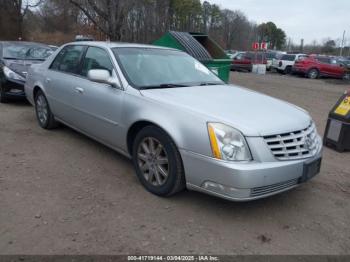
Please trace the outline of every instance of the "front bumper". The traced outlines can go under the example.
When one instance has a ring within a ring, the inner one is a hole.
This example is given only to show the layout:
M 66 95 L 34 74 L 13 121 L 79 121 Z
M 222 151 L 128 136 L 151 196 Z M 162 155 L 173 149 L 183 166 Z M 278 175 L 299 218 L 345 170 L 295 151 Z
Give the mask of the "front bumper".
M 5 82 L 1 84 L 1 86 L 4 90 L 7 97 L 24 97 L 26 96 L 24 90 L 24 82 L 13 80 L 6 80 Z
M 308 163 L 312 162 L 322 157 L 322 146 L 319 151 L 311 158 L 289 161 L 279 161 L 274 159 L 273 156 L 266 156 L 272 161 L 257 161 L 241 163 L 223 161 L 184 150 L 180 150 L 186 175 L 187 187 L 189 189 L 206 193 L 230 200 L 235 201 L 248 201 L 266 197 L 286 191 L 296 187 L 303 182 L 304 166 Z M 322 138 L 318 137 L 319 141 Z

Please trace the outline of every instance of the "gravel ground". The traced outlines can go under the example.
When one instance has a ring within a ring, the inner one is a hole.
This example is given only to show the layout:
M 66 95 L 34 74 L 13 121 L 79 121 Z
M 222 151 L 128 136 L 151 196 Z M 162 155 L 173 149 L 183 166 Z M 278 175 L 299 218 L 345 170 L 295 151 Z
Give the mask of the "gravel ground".
M 0 105 L 0 254 L 188 254 L 195 253 L 218 254 L 350 254 L 350 153 L 340 154 L 325 147 L 322 172 L 312 180 L 294 190 L 265 199 L 246 203 L 234 203 L 198 193 L 186 191 L 171 198 L 159 198 L 145 191 L 136 178 L 130 161 L 102 145 L 65 127 L 52 131 L 46 131 L 38 127 L 32 107 L 23 101 Z M 241 73 L 231 73 L 232 82 L 294 103 L 308 110 L 316 122 L 319 132 L 323 134 L 329 110 L 348 86 L 338 80 L 310 80 L 273 74 L 263 76 Z

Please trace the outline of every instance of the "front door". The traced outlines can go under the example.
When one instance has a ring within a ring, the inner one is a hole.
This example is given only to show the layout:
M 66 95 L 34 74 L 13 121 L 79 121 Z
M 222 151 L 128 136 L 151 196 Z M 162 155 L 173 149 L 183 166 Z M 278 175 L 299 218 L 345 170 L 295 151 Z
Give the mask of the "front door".
M 77 124 L 80 129 L 99 140 L 115 147 L 120 147 L 122 140 L 120 136 L 121 130 L 120 122 L 122 111 L 122 104 L 124 95 L 124 91 L 119 88 L 113 87 L 110 85 L 93 82 L 87 79 L 88 71 L 94 69 L 104 69 L 109 71 L 112 77 L 116 78 L 115 70 L 110 57 L 106 50 L 96 47 L 89 47 L 83 60 L 81 69 L 79 73 L 81 76 L 80 82 L 74 87 L 80 91 L 77 93 L 76 106 L 79 108 L 78 113 Z

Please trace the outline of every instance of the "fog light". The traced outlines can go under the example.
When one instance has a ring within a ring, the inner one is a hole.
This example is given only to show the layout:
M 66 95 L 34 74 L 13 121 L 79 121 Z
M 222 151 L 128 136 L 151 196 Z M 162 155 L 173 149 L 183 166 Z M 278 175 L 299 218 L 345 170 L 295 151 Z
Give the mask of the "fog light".
M 223 185 L 209 181 L 208 181 L 203 184 L 203 187 L 208 190 L 213 191 L 220 193 L 224 193 L 225 191 L 225 187 Z

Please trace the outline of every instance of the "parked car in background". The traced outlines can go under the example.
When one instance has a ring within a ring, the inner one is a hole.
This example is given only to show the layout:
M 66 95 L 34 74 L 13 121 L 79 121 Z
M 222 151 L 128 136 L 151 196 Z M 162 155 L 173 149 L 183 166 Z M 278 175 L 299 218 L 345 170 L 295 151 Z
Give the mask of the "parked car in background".
M 338 64 L 343 65 L 348 68 L 350 69 L 350 58 L 342 57 L 340 57 L 336 59 Z
M 225 50 L 226 55 L 231 59 L 233 59 L 234 55 L 238 52 L 237 51 L 233 50 Z
M 236 53 L 232 60 L 231 66 L 231 70 L 236 71 L 246 71 L 251 72 L 252 70 L 253 64 L 267 64 L 266 54 L 263 52 L 239 52 L 237 53 Z
M 308 56 L 305 54 L 283 54 L 279 60 L 274 60 L 272 64 L 271 68 L 275 69 L 277 72 L 285 74 L 289 74 L 292 73 L 292 69 L 294 65 L 295 61 L 296 61 L 304 58 Z
M 322 154 L 322 141 L 310 116 L 306 111 L 291 104 L 248 89 L 226 84 L 201 63 L 186 53 L 178 50 L 144 45 L 98 42 L 75 42 L 63 46 L 43 64 L 31 67 L 25 86 L 27 98 L 34 106 L 39 125 L 45 129 L 51 129 L 57 126 L 57 120 L 95 139 L 132 159 L 136 173 L 141 183 L 148 191 L 161 196 L 170 196 L 186 188 L 231 200 L 244 201 L 266 197 L 289 190 L 309 180 L 319 173 Z M 249 106 L 258 104 L 258 108 Z
M 315 79 L 321 77 L 344 78 L 349 78 L 349 71 L 344 64 L 339 64 L 336 58 L 324 56 L 314 56 L 314 55 L 307 58 L 296 61 L 293 67 L 293 73 L 305 75 L 307 77 L 311 79 Z
M 266 68 L 269 72 L 270 71 L 274 60 L 279 60 L 285 53 L 286 55 L 286 52 L 280 51 L 268 50 L 266 54 L 267 64 L 266 63 Z
M 24 85 L 28 69 L 32 64 L 42 63 L 46 58 L 52 54 L 52 49 L 48 46 L 43 44 L 28 42 L 0 42 L 0 103 L 3 103 L 7 101 L 9 97 L 25 97 L 24 89 Z

